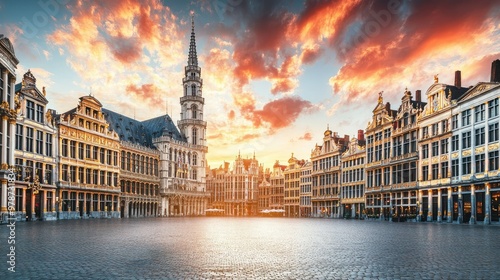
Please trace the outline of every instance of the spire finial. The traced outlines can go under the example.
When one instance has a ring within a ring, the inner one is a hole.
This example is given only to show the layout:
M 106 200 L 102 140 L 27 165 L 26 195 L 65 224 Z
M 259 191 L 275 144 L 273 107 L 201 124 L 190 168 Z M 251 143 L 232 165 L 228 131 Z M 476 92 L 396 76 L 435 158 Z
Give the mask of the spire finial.
M 196 49 L 196 44 L 194 26 L 195 28 L 194 21 L 194 11 L 191 11 L 192 26 L 192 30 L 191 34 L 189 51 L 188 62 L 188 66 L 198 66 L 198 63 Z

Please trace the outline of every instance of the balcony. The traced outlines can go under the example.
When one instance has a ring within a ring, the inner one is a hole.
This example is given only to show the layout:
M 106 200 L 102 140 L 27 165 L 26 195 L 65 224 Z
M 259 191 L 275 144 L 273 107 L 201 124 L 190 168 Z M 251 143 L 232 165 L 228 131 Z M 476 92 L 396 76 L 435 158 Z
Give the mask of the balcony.
M 204 104 L 204 98 L 200 96 L 187 95 L 182 97 L 181 96 L 180 101 L 181 103 L 191 101 L 199 102 L 203 104 Z
M 189 66 L 185 66 L 185 72 L 192 71 L 201 72 L 201 68 L 197 66 L 191 65 Z
M 185 119 L 183 120 L 179 120 L 178 122 L 179 126 L 182 125 L 193 125 L 202 126 L 206 127 L 207 124 L 206 121 L 194 119 Z
M 415 152 L 411 153 L 407 153 L 397 156 L 391 157 L 391 163 L 395 163 L 393 162 L 409 159 L 414 157 L 417 158 L 418 156 L 418 152 Z
M 189 76 L 182 79 L 183 83 L 191 81 L 195 81 L 201 83 L 203 83 L 203 79 L 199 77 L 195 77 Z

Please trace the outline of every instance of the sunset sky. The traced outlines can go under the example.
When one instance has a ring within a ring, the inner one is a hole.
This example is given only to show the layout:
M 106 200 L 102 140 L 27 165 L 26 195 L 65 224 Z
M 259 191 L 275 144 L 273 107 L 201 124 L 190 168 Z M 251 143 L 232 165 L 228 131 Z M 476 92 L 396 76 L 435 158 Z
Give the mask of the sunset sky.
M 191 27 L 190 13 L 194 13 L 198 56 L 204 82 L 205 116 L 207 123 L 208 163 L 213 169 L 226 161 L 233 161 L 238 152 L 249 157 L 255 152 L 257 159 L 269 168 L 277 159 L 285 165 L 292 152 L 298 159 L 308 159 L 315 144 L 321 144 L 324 130 L 328 127 L 341 135 L 356 136 L 357 130 L 366 128 L 379 93 L 396 109 L 406 87 L 414 94 L 418 89 L 425 93 L 438 73 L 440 82 L 453 84 L 455 70 L 462 70 L 462 86 L 469 86 L 481 81 L 489 81 L 491 62 L 500 58 L 500 1 L 275 1 L 212 0 L 172 1 L 148 0 L 75 1 L 67 0 L 8 1 L 0 0 L 0 33 L 12 40 L 19 63 L 17 71 L 17 82 L 29 68 L 36 75 L 38 88 L 46 87 L 49 107 L 61 113 L 75 107 L 80 96 L 92 93 L 107 108 L 140 120 L 145 120 L 168 112 L 176 122 L 180 117 L 179 99 L 182 94 L 183 67 L 186 65 Z

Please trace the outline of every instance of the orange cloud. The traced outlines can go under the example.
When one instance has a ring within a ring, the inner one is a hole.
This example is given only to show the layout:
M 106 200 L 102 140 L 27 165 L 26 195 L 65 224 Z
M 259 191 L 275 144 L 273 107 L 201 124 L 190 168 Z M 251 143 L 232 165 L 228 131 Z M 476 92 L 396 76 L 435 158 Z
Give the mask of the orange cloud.
M 252 115 L 247 116 L 253 123 L 256 127 L 260 127 L 264 122 L 270 125 L 271 133 L 277 129 L 283 128 L 293 123 L 302 112 L 310 110 L 314 107 L 309 101 L 306 101 L 296 97 L 285 97 L 270 102 L 265 105 L 262 110 L 255 110 Z
M 312 140 L 312 134 L 310 132 L 306 132 L 303 136 L 299 137 L 299 140 L 304 140 L 308 141 Z

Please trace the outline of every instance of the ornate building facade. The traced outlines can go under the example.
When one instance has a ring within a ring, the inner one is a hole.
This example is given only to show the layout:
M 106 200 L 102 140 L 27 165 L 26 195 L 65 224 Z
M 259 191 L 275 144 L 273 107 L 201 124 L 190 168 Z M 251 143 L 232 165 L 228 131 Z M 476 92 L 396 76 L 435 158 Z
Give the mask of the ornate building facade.
M 185 76 L 183 80 L 183 95 L 180 99 L 181 111 L 181 118 L 178 122 L 179 134 L 168 131 L 153 135 L 153 143 L 160 152 L 160 177 L 161 215 L 166 216 L 204 215 L 210 195 L 206 190 L 206 154 L 208 150 L 206 142 L 206 122 L 203 118 L 204 114 L 203 106 L 205 101 L 202 92 L 203 81 L 201 77 L 201 69 L 198 65 L 194 27 L 194 19 L 192 19 L 192 27 L 187 65 L 184 69 Z
M 358 130 L 358 137 L 350 140 L 347 150 L 342 154 L 341 158 L 342 166 L 341 165 L 342 178 L 340 190 L 341 214 L 344 218 L 361 218 L 365 210 L 365 170 L 364 170 L 366 154 L 364 134 L 363 130 Z
M 36 85 L 36 79 L 29 70 L 23 77 L 22 83 L 17 84 L 15 99 L 17 115 L 15 135 L 15 149 L 14 153 L 15 159 L 16 185 L 16 209 L 20 219 L 37 220 L 56 220 L 56 210 L 55 206 L 56 188 L 55 182 L 57 135 L 52 111 L 48 110 L 45 87 L 40 91 Z
M 300 198 L 299 207 L 300 213 L 300 217 L 310 217 L 312 213 L 312 203 L 311 199 L 312 195 L 312 179 L 311 181 L 312 164 L 310 161 L 306 161 L 300 169 L 300 192 L 299 194 Z
M 2 222 L 7 222 L 8 216 L 8 184 L 10 176 L 12 176 L 13 167 L 14 163 L 14 134 L 17 114 L 14 101 L 15 91 L 16 69 L 19 62 L 15 54 L 14 49 L 9 39 L 0 34 L 0 123 L 0 181 L 1 185 L 0 198 L 0 213 Z M 16 198 L 19 194 L 16 188 Z
M 301 168 L 304 164 L 306 160 L 299 160 L 293 156 L 293 152 L 291 157 L 288 161 L 288 165 L 284 171 L 284 205 L 285 215 L 288 217 L 300 217 L 300 184 Z
M 120 141 L 118 134 L 109 129 L 109 124 L 104 117 L 101 104 L 94 96 L 81 96 L 77 107 L 67 112 L 57 116 L 58 145 L 58 173 L 56 178 L 57 192 L 55 200 L 59 219 L 67 219 L 120 217 L 119 204 L 120 189 L 119 182 L 119 175 L 120 169 L 119 165 Z
M 340 169 L 341 163 L 340 161 L 341 155 L 347 148 L 349 140 L 349 136 L 340 137 L 336 132 L 334 134 L 328 127 L 324 134 L 322 146 L 316 145 L 311 154 L 312 170 L 311 176 L 312 182 L 312 217 L 323 217 L 336 218 L 340 217 L 340 211 L 339 192 L 341 172 Z

